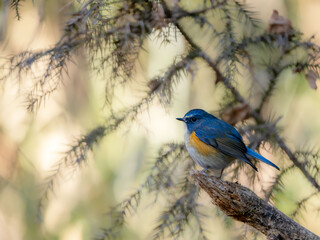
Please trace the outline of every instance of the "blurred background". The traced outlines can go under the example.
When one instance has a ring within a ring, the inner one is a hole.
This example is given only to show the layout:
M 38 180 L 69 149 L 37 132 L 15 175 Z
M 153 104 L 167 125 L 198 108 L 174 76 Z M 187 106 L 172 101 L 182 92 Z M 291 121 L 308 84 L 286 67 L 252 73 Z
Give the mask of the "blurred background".
M 106 212 L 129 195 L 142 183 L 150 168 L 160 146 L 167 142 L 183 142 L 184 128 L 175 118 L 182 117 L 190 108 L 201 108 L 211 111 L 218 111 L 223 89 L 208 80 L 215 75 L 203 65 L 199 64 L 196 76 L 191 82 L 187 77 L 176 86 L 174 102 L 170 108 L 165 111 L 162 106 L 152 105 L 149 112 L 139 116 L 136 123 L 132 123 L 130 130 L 125 127 L 107 137 L 95 148 L 88 164 L 69 178 L 62 178 L 48 202 L 41 219 L 37 213 L 37 200 L 40 196 L 41 183 L 50 172 L 56 162 L 60 160 L 69 147 L 81 134 L 85 134 L 99 124 L 103 123 L 106 117 L 105 100 L 105 82 L 93 72 L 80 51 L 76 64 L 69 64 L 69 74 L 64 78 L 62 88 L 51 95 L 36 113 L 29 113 L 25 107 L 26 90 L 31 87 L 26 80 L 19 82 L 14 76 L 1 83 L 0 108 L 0 174 L 2 178 L 0 197 L 0 239 L 41 239 L 44 233 L 50 239 L 89 239 L 97 229 Z M 53 45 L 60 39 L 65 23 L 75 7 L 70 0 L 49 1 L 23 1 L 20 8 L 21 19 L 17 20 L 14 9 L 4 8 L 4 4 L 0 2 L 0 55 L 2 59 L 26 50 L 44 49 Z M 284 127 L 283 134 L 294 147 L 319 147 L 320 137 L 320 92 L 310 88 L 307 82 L 289 74 L 283 76 L 276 93 L 271 100 L 274 115 L 282 116 L 280 123 Z M 121 108 L 138 100 L 146 91 L 144 84 L 148 79 L 158 74 L 185 50 L 184 40 L 179 37 L 170 44 L 165 45 L 151 36 L 145 44 L 146 50 L 140 54 L 134 81 L 130 89 L 118 89 L 116 93 L 115 108 Z M 245 1 L 263 22 L 267 23 L 274 9 L 292 21 L 292 25 L 308 37 L 314 34 L 319 44 L 320 18 L 320 1 L 316 0 L 252 0 Z M 136 214 L 128 218 L 128 224 L 122 239 L 149 239 L 161 207 L 166 203 L 159 201 L 160 206 L 150 207 L 151 200 L 145 197 Z M 296 202 L 311 193 L 311 187 L 298 170 L 294 170 L 283 179 L 283 191 L 277 195 L 276 206 L 287 215 L 293 211 Z M 239 235 L 241 223 L 227 222 L 218 219 L 206 219 L 209 239 L 235 239 Z M 319 235 L 320 231 L 319 226 L 320 220 L 316 202 L 320 199 L 313 199 L 298 220 L 300 224 Z M 209 200 L 203 192 L 200 198 L 208 212 L 217 211 L 211 204 Z M 265 185 L 275 173 L 267 170 L 260 171 Z M 281 166 L 281 157 L 266 154 L 270 160 Z M 234 226 L 239 232 L 226 231 L 228 223 Z M 186 239 L 192 239 L 192 234 L 186 231 Z

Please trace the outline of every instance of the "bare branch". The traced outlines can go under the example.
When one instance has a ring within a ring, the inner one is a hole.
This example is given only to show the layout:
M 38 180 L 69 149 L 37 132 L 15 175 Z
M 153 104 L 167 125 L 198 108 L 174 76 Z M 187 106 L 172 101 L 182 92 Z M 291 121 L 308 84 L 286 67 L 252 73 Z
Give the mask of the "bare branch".
M 251 226 L 266 235 L 269 240 L 292 239 L 298 239 L 319 240 L 320 238 L 294 221 L 274 207 L 269 204 L 260 198 L 249 189 L 238 184 L 224 181 L 215 177 L 209 177 L 205 174 L 197 171 L 193 171 L 192 176 L 202 189 L 206 191 L 211 198 L 214 205 L 218 207 L 227 215 L 238 221 L 245 223 Z

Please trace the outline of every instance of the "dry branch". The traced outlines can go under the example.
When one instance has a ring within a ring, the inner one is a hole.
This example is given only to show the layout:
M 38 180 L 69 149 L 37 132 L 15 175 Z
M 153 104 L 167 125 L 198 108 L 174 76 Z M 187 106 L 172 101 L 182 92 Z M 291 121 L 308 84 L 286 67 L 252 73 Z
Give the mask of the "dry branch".
M 212 200 L 213 204 L 217 206 L 227 215 L 236 220 L 240 221 L 249 225 L 266 235 L 268 240 L 294 239 L 296 240 L 300 239 L 319 240 L 320 238 L 294 221 L 277 209 L 260 198 L 253 192 L 247 188 L 237 183 L 227 182 L 215 177 L 209 176 L 201 172 L 196 171 L 192 172 L 192 176 L 200 187 L 208 193 Z

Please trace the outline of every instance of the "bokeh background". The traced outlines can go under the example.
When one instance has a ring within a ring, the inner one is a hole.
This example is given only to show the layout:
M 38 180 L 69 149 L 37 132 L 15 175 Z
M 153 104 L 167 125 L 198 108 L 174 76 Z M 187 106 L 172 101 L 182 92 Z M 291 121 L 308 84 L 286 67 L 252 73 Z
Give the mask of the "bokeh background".
M 40 195 L 41 182 L 72 143 L 80 136 L 104 121 L 108 113 L 105 107 L 105 85 L 103 79 L 90 69 L 88 64 L 80 51 L 75 64 L 69 64 L 69 73 L 63 80 L 64 85 L 47 99 L 36 113 L 29 113 L 25 107 L 25 97 L 29 79 L 19 82 L 14 76 L 1 83 L 0 108 L 0 174 L 3 179 L 0 195 L 0 239 L 39 239 L 45 234 L 50 239 L 89 239 L 98 227 L 107 211 L 134 191 L 144 180 L 161 144 L 168 142 L 182 142 L 184 129 L 174 118 L 183 116 L 190 108 L 201 108 L 212 111 L 218 110 L 222 92 L 218 85 L 208 84 L 207 79 L 213 78 L 214 74 L 199 63 L 197 75 L 192 81 L 187 77 L 177 85 L 174 103 L 169 109 L 165 110 L 161 106 L 153 105 L 147 113 L 140 115 L 130 128 L 124 126 L 118 131 L 105 138 L 94 150 L 89 163 L 71 177 L 62 178 L 50 199 L 41 220 L 37 214 L 36 203 Z M 0 25 L 0 54 L 1 58 L 17 54 L 25 50 L 44 49 L 56 43 L 62 34 L 64 25 L 73 9 L 72 2 L 67 0 L 51 1 L 23 1 L 20 8 L 21 20 L 17 20 L 14 10 L 5 8 L 1 2 Z M 275 115 L 283 115 L 279 123 L 284 127 L 283 134 L 294 147 L 319 147 L 320 137 L 320 92 L 310 88 L 307 82 L 295 77 L 283 75 L 270 105 Z M 139 81 L 133 81 L 131 89 L 117 89 L 114 107 L 117 109 L 137 101 L 146 91 L 144 83 L 171 63 L 176 56 L 184 51 L 185 47 L 183 40 L 178 36 L 176 41 L 166 45 L 151 36 L 145 44 L 146 50 L 140 54 L 135 77 Z M 262 21 L 267 23 L 274 9 L 291 20 L 294 26 L 307 36 L 315 35 L 319 44 L 320 22 L 320 1 L 316 0 L 252 0 L 246 2 Z M 158 201 L 159 206 L 153 206 L 147 196 L 136 213 L 128 217 L 128 223 L 122 239 L 149 239 L 161 208 L 166 203 Z M 293 211 L 296 202 L 309 194 L 312 190 L 309 184 L 297 170 L 283 178 L 283 192 L 278 194 L 275 204 L 282 211 L 287 214 Z M 206 219 L 209 239 L 234 239 L 239 235 L 241 224 L 217 219 Z M 319 200 L 315 198 L 309 202 L 308 206 L 299 218 L 299 223 L 319 235 L 320 231 L 319 209 L 315 209 Z M 200 200 L 209 213 L 217 211 L 203 192 Z M 262 177 L 266 185 L 275 172 L 261 171 Z M 269 158 L 281 166 L 281 157 L 266 154 Z M 229 224 L 239 228 L 239 232 L 226 231 Z M 192 239 L 192 233 L 187 231 L 185 239 Z

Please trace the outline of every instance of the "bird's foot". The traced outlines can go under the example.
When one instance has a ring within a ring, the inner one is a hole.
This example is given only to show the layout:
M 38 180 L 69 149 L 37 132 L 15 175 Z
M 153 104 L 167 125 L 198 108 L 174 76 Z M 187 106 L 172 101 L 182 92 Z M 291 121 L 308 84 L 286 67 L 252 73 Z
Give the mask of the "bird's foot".
M 207 177 L 209 177 L 206 172 L 209 168 L 207 167 L 201 170 L 202 175 L 203 174 Z
M 221 170 L 220 174 L 218 178 L 221 179 L 224 169 L 225 168 L 221 169 Z

